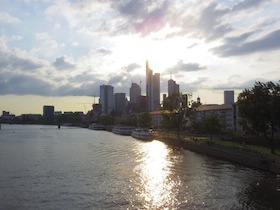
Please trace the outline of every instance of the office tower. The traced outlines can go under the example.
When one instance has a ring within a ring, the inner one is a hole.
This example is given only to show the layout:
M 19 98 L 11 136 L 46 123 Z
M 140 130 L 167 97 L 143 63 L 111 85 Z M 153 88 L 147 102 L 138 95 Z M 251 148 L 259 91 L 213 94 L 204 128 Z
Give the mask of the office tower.
M 170 97 L 174 94 L 179 94 L 179 85 L 177 84 L 176 83 L 174 80 L 170 79 L 169 81 L 168 79 L 168 97 Z
M 234 104 L 234 91 L 232 90 L 227 90 L 229 91 L 224 91 L 224 104 Z
M 153 74 L 153 71 L 149 68 L 149 64 L 147 60 L 146 63 L 146 91 L 147 103 L 147 107 L 148 111 L 152 111 L 159 110 L 160 108 L 160 74 L 158 73 Z
M 153 88 L 153 105 L 152 110 L 155 111 L 160 109 L 160 75 L 159 73 L 155 73 L 153 76 L 153 84 L 152 82 Z
M 112 86 L 108 85 L 101 85 L 100 88 L 100 95 L 101 113 L 103 115 L 110 115 L 114 108 L 114 91 Z
M 147 106 L 146 108 L 147 104 L 147 98 L 148 97 L 144 96 L 140 95 L 142 96 L 138 96 L 137 101 L 137 112 L 142 112 L 147 111 Z
M 115 111 L 120 112 L 121 112 L 125 111 L 126 105 L 126 98 L 125 93 L 115 93 Z
M 141 88 L 138 84 L 134 83 L 133 82 L 130 88 L 130 102 L 135 103 L 137 103 L 137 100 L 138 96 L 141 96 Z
M 43 106 L 43 116 L 45 120 L 45 121 L 49 122 L 53 122 L 54 120 L 54 106 Z

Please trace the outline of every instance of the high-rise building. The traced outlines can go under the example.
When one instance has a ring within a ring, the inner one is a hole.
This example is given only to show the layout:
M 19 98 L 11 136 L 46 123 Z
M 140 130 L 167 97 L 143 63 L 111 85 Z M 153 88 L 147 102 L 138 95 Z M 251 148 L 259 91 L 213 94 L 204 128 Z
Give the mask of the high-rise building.
M 158 73 L 153 74 L 153 71 L 149 68 L 149 64 L 147 60 L 146 62 L 146 89 L 147 105 L 147 109 L 150 111 L 155 111 L 160 109 L 160 74 Z
M 138 96 L 141 96 L 141 88 L 138 84 L 134 83 L 133 82 L 130 88 L 130 102 L 135 103 L 137 103 L 137 100 Z
M 147 103 L 146 96 L 141 96 L 143 95 L 139 96 L 138 95 L 137 102 L 137 112 L 142 112 L 147 111 L 146 104 L 147 106 Z
M 232 90 L 227 90 L 229 91 L 224 91 L 224 104 L 234 104 L 234 91 Z
M 175 84 L 177 83 L 173 80 L 172 79 L 168 80 L 168 97 L 170 97 L 174 94 L 179 94 L 179 84 Z
M 49 122 L 53 122 L 54 120 L 54 106 L 43 106 L 43 116 L 45 120 L 45 121 Z
M 126 105 L 126 98 L 125 93 L 115 93 L 115 111 L 120 112 L 121 112 L 125 111 Z
M 111 113 L 113 111 L 114 107 L 114 91 L 112 86 L 108 85 L 101 85 L 100 88 L 100 102 L 99 102 L 101 105 L 101 114 L 103 115 L 107 115 Z

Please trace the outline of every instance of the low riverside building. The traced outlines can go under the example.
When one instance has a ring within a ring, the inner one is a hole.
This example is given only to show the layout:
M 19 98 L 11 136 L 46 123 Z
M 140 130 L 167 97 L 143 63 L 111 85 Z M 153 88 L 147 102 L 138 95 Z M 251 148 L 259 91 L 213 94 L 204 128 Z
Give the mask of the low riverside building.
M 2 111 L 1 120 L 5 122 L 5 121 L 9 122 L 7 121 L 11 121 L 15 119 L 15 115 L 14 114 L 10 114 L 10 112 L 6 111 Z
M 237 104 L 225 104 L 219 105 L 215 104 L 212 104 L 208 105 L 202 105 L 198 106 L 195 110 L 195 122 L 197 123 L 204 119 L 204 118 L 208 117 L 212 115 L 218 115 L 223 122 L 225 123 L 225 129 L 227 130 L 242 131 L 243 129 L 241 125 L 240 124 L 240 120 L 238 114 L 238 109 Z
M 167 110 L 157 110 L 159 111 L 155 111 L 149 112 L 151 116 L 152 120 L 152 126 L 155 127 L 160 127 L 162 124 L 163 118 L 163 114 L 167 114 L 171 113 Z

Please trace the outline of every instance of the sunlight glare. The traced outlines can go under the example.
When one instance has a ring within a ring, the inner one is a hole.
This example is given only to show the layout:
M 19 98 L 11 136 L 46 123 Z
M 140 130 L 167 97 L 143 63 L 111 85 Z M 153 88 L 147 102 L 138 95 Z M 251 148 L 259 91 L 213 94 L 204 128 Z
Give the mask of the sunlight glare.
M 153 141 L 149 144 L 145 144 L 141 149 L 145 154 L 141 162 L 140 169 L 140 174 L 142 178 L 142 182 L 143 188 L 142 192 L 140 196 L 143 197 L 149 208 L 156 208 L 165 206 L 168 201 L 172 200 L 173 195 L 172 188 L 174 187 L 169 177 L 171 173 L 169 165 L 168 157 L 169 153 L 167 146 L 163 143 L 158 141 Z

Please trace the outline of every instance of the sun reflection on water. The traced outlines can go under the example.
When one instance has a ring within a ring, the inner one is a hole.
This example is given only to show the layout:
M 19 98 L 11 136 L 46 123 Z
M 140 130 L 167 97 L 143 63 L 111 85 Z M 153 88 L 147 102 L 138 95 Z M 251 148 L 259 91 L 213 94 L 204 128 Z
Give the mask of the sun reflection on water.
M 141 182 L 140 195 L 145 202 L 145 208 L 153 209 L 156 208 L 166 208 L 172 206 L 172 203 L 177 202 L 176 197 L 176 188 L 180 183 L 172 178 L 171 164 L 172 164 L 169 158 L 170 149 L 163 143 L 158 141 L 153 141 L 148 144 L 142 144 L 141 151 L 143 155 L 139 165 L 139 174 L 141 178 Z

